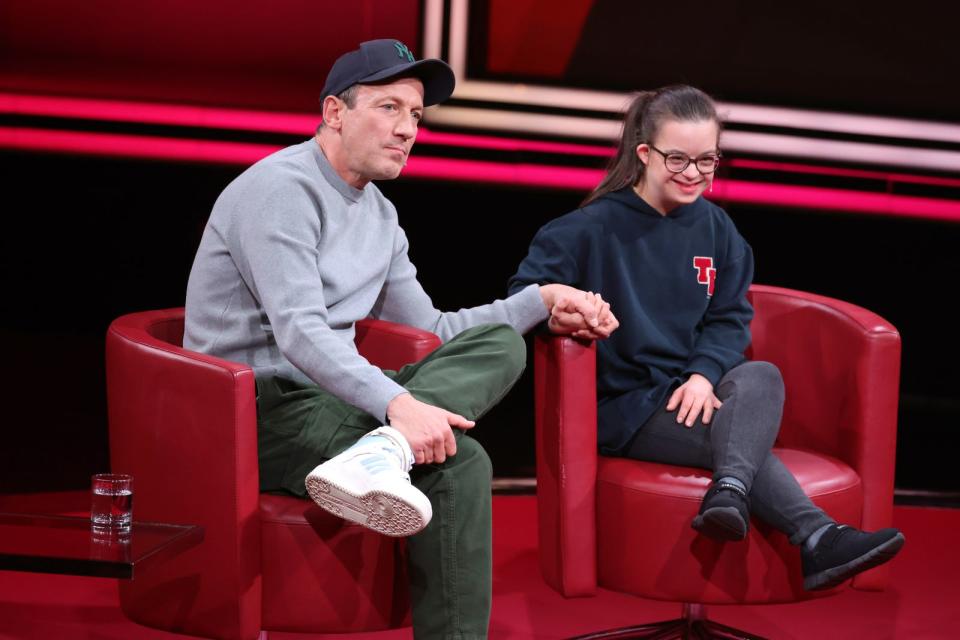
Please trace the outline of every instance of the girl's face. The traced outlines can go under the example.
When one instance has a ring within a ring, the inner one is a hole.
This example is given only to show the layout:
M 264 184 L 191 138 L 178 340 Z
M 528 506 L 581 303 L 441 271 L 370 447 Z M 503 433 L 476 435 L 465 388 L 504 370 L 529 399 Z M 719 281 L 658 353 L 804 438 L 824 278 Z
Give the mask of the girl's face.
M 661 126 L 652 144 L 643 143 L 637 146 L 636 152 L 645 169 L 643 176 L 635 187 L 636 192 L 651 206 L 665 216 L 677 207 L 694 202 L 712 182 L 713 173 L 701 174 L 697 168 L 698 157 L 705 166 L 711 163 L 702 157 L 718 154 L 718 126 L 715 120 L 691 121 L 666 120 Z M 668 170 L 665 156 L 681 154 L 691 160 L 688 166 L 680 173 L 674 173 Z

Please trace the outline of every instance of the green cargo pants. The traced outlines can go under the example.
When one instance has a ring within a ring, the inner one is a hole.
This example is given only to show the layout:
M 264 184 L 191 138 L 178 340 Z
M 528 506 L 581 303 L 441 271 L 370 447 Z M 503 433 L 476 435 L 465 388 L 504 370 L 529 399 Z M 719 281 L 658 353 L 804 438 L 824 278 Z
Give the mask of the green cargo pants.
M 407 540 L 415 638 L 469 639 L 486 637 L 492 596 L 491 463 L 482 446 L 459 429 L 454 429 L 458 453 L 441 464 L 416 465 L 411 473 L 412 483 L 430 499 L 434 517 L 426 528 Z M 380 420 L 318 388 L 279 378 L 258 380 L 258 445 L 261 491 L 284 490 L 305 497 L 304 477 L 317 465 L 345 450 L 366 433 L 382 425 Z M 387 374 L 418 399 L 476 421 L 497 403 L 517 381 L 526 363 L 523 337 L 506 325 L 481 325 L 462 332 L 419 362 Z

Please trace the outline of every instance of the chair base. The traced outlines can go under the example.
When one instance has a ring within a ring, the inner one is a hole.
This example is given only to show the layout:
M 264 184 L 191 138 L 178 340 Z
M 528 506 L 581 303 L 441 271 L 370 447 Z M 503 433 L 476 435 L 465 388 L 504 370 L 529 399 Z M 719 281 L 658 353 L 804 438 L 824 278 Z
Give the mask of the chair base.
M 766 640 L 761 637 L 741 630 L 708 620 L 706 616 L 706 606 L 697 604 L 684 604 L 682 618 L 605 631 L 601 631 L 574 637 L 569 640 L 717 640 Z

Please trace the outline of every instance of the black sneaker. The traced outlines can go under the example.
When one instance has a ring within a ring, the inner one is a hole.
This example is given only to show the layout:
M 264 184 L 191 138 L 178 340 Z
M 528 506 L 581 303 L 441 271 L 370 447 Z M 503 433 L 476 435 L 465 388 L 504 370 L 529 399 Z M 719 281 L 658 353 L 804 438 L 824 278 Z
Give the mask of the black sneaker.
M 823 533 L 813 550 L 804 547 L 801 552 L 805 590 L 820 590 L 832 588 L 861 572 L 887 562 L 894 557 L 904 544 L 905 538 L 899 530 L 892 528 L 887 528 L 871 533 L 845 525 L 832 525 Z
M 692 522 L 692 527 L 704 535 L 718 540 L 731 541 L 743 540 L 746 536 L 749 526 L 749 518 L 748 499 L 746 493 L 738 486 L 724 482 L 712 484 L 705 495 L 698 514 Z

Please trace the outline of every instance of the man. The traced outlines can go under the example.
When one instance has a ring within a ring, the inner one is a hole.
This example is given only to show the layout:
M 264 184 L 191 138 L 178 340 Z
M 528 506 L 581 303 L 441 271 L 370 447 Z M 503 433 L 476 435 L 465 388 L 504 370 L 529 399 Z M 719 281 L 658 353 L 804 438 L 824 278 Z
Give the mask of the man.
M 485 638 L 491 597 L 490 461 L 481 447 L 464 433 L 509 390 L 524 368 L 525 352 L 521 334 L 547 319 L 549 329 L 586 338 L 604 338 L 618 325 L 601 297 L 560 285 L 530 286 L 510 298 L 447 314 L 435 309 L 418 281 L 394 207 L 370 181 L 397 178 L 407 160 L 424 107 L 444 100 L 453 92 L 454 74 L 442 60 L 416 60 L 404 44 L 393 40 L 374 40 L 340 57 L 330 70 L 322 96 L 322 122 L 314 139 L 279 151 L 246 170 L 217 198 L 187 284 L 185 347 L 252 365 L 257 375 L 258 437 L 261 489 L 307 494 L 332 513 L 386 534 L 408 538 L 414 629 L 417 637 Z M 370 316 L 436 332 L 445 343 L 427 358 L 396 373 L 382 371 L 358 355 L 353 343 L 355 322 Z

